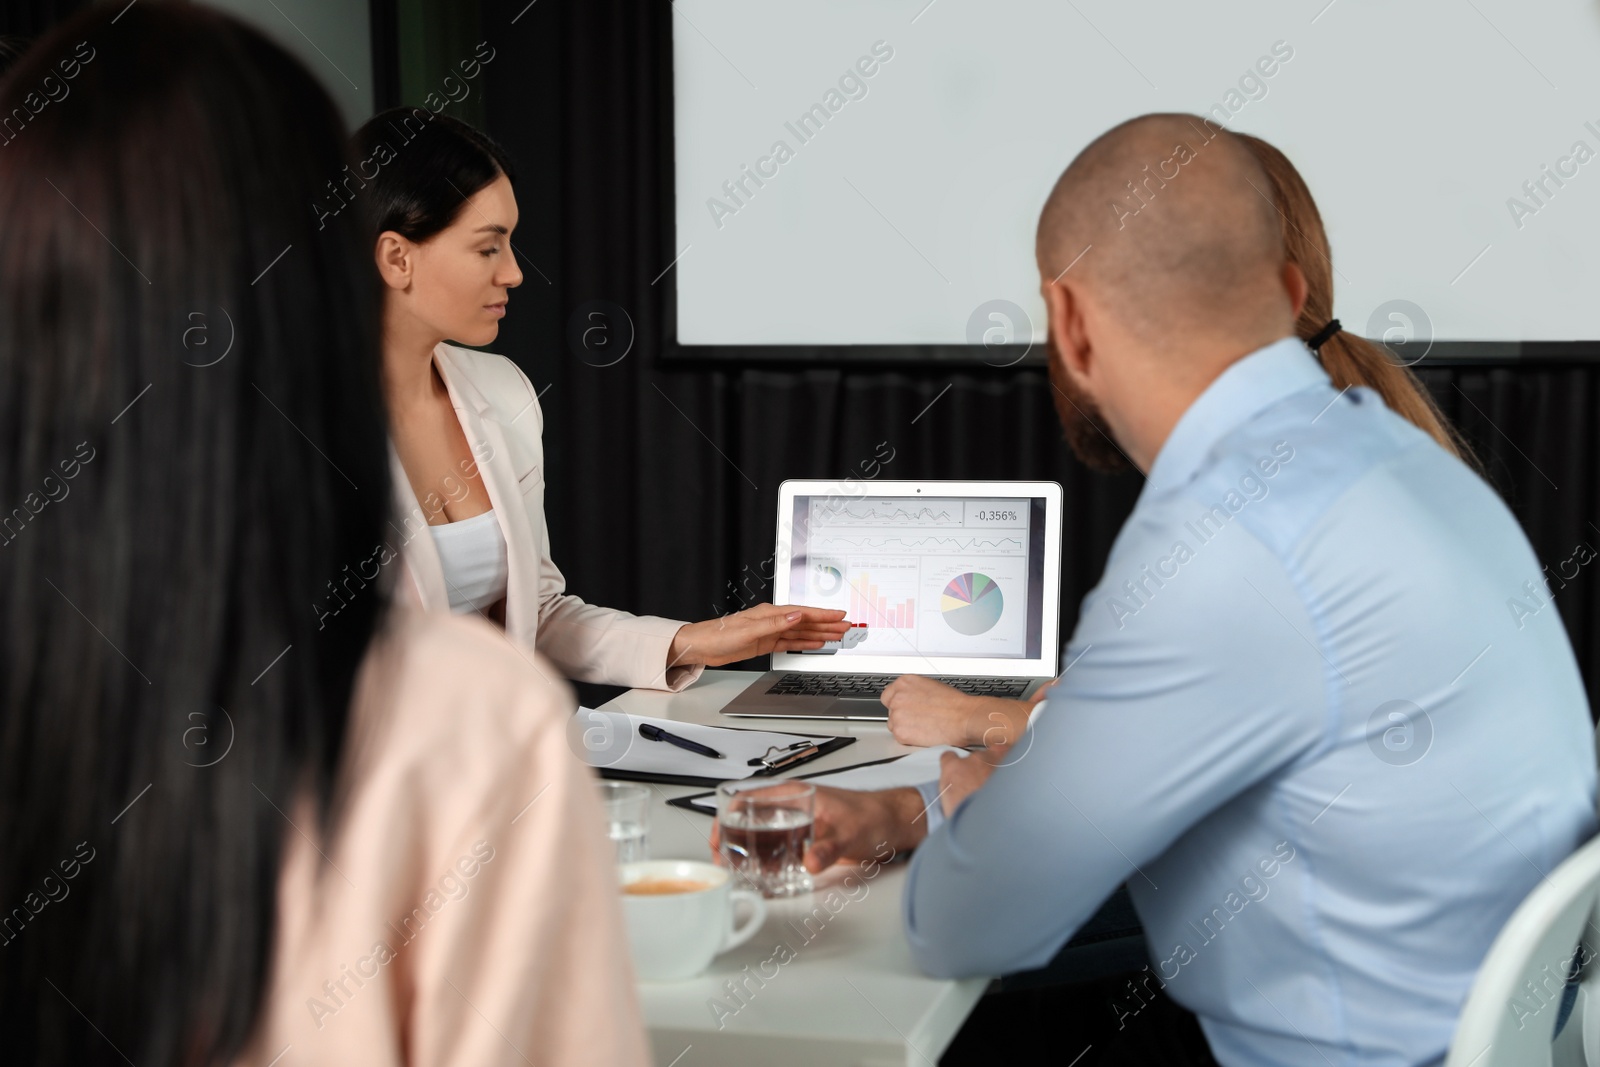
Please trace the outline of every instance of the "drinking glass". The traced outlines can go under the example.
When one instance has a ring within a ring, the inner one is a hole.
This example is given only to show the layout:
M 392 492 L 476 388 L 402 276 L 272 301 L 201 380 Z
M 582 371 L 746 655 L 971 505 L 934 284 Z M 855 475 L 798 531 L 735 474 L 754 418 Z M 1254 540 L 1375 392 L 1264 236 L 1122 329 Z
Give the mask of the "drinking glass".
M 797 780 L 724 782 L 717 790 L 720 851 L 723 860 L 744 882 L 768 898 L 799 896 L 812 891 L 812 878 L 803 865 L 805 852 L 814 837 L 815 785 Z
M 601 781 L 598 785 L 608 827 L 608 836 L 615 846 L 618 863 L 628 863 L 648 858 L 647 838 L 650 791 L 646 786 L 627 782 Z

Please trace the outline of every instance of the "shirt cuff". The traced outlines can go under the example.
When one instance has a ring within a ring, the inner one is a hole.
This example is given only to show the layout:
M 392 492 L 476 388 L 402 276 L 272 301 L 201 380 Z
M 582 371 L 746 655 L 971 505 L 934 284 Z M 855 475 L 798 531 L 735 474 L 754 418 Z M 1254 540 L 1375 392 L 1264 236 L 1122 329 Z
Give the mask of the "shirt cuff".
M 680 692 L 698 680 L 705 670 L 705 666 L 701 664 L 681 665 L 670 667 L 664 673 L 663 687 L 668 691 L 674 693 Z
M 628 677 L 616 684 L 626 684 L 633 688 L 660 690 L 676 693 L 681 691 L 699 679 L 705 669 L 703 664 L 671 664 L 668 660 L 672 643 L 678 632 L 687 623 L 653 616 L 637 616 L 629 619 L 629 628 L 641 634 L 640 643 L 641 654 L 638 663 L 644 670 L 636 672 L 630 669 Z
M 920 784 L 915 787 L 921 796 L 927 821 L 927 833 L 931 834 L 944 820 L 940 798 L 939 781 L 934 781 Z

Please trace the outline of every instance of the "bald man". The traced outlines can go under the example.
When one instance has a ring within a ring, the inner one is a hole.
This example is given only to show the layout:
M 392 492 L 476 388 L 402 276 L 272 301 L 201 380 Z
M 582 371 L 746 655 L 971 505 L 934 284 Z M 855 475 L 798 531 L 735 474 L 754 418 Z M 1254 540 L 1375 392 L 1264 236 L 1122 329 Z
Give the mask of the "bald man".
M 880 793 L 821 792 L 811 867 L 915 844 L 903 914 L 915 960 L 935 976 L 996 975 L 1044 966 L 1118 885 L 1125 881 L 1146 931 L 1152 960 L 1114 1011 L 1126 1032 L 1157 1026 L 1139 1008 L 1159 991 L 1195 1013 L 1220 1064 L 1430 1064 L 1444 1057 L 1460 1007 L 1489 944 L 1523 897 L 1596 829 L 1595 747 L 1579 672 L 1556 609 L 1506 610 L 1543 572 L 1513 516 L 1478 477 L 1362 387 L 1339 392 L 1293 331 L 1307 285 L 1284 256 L 1268 180 L 1242 143 L 1193 116 L 1153 114 L 1114 128 L 1083 151 L 1058 180 L 1039 221 L 1037 255 L 1049 317 L 1050 375 L 1066 436 L 1080 457 L 1099 468 L 1132 464 L 1148 477 L 1062 659 L 1072 664 L 1011 750 L 946 758 L 940 783 Z

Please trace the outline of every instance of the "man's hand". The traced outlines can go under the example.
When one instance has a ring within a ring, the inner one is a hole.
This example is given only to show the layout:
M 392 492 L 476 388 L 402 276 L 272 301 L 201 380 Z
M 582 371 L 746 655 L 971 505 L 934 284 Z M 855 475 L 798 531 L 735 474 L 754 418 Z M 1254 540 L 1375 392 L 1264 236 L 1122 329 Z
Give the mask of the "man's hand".
M 1003 765 L 1011 746 L 1007 743 L 998 743 L 964 757 L 949 751 L 941 757 L 940 772 L 940 800 L 943 812 L 948 818 L 962 802 L 986 782 L 997 766 Z
M 844 611 L 787 605 L 761 604 L 717 619 L 685 624 L 675 634 L 668 653 L 668 668 L 698 665 L 716 666 L 781 651 L 820 649 L 824 642 L 839 639 L 849 630 Z
M 921 795 L 915 788 L 907 787 L 877 791 L 855 791 L 818 785 L 816 792 L 816 819 L 812 843 L 806 853 L 805 866 L 814 874 L 838 862 L 856 862 L 876 857 L 881 859 L 880 849 L 885 842 L 898 854 L 909 852 L 926 837 L 927 820 Z
M 909 852 L 926 836 L 927 820 L 920 792 L 910 787 L 878 791 L 854 791 L 818 785 L 816 789 L 813 839 L 804 860 L 807 870 L 815 874 L 836 863 L 883 859 L 882 846 L 887 843 L 897 855 Z M 714 824 L 710 842 L 713 853 L 718 852 L 720 840 L 719 826 Z
M 914 675 L 903 675 L 885 688 L 880 699 L 889 712 L 888 725 L 892 735 L 902 744 L 917 746 L 952 745 L 960 747 L 1003 742 L 1013 744 L 1026 726 L 1028 715 L 1045 690 L 1025 701 L 973 696 L 931 679 Z

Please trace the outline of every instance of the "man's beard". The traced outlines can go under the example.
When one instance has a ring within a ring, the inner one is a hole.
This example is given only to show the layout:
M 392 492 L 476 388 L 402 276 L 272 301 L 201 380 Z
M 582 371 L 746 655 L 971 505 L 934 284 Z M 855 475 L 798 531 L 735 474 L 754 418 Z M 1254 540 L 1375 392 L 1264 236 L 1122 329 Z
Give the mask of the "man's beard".
M 1122 450 L 1115 444 L 1098 407 L 1091 398 L 1078 387 L 1062 367 L 1052 343 L 1047 373 L 1052 387 L 1052 399 L 1062 425 L 1065 439 L 1078 459 L 1092 470 L 1110 474 L 1127 470 L 1131 466 Z

